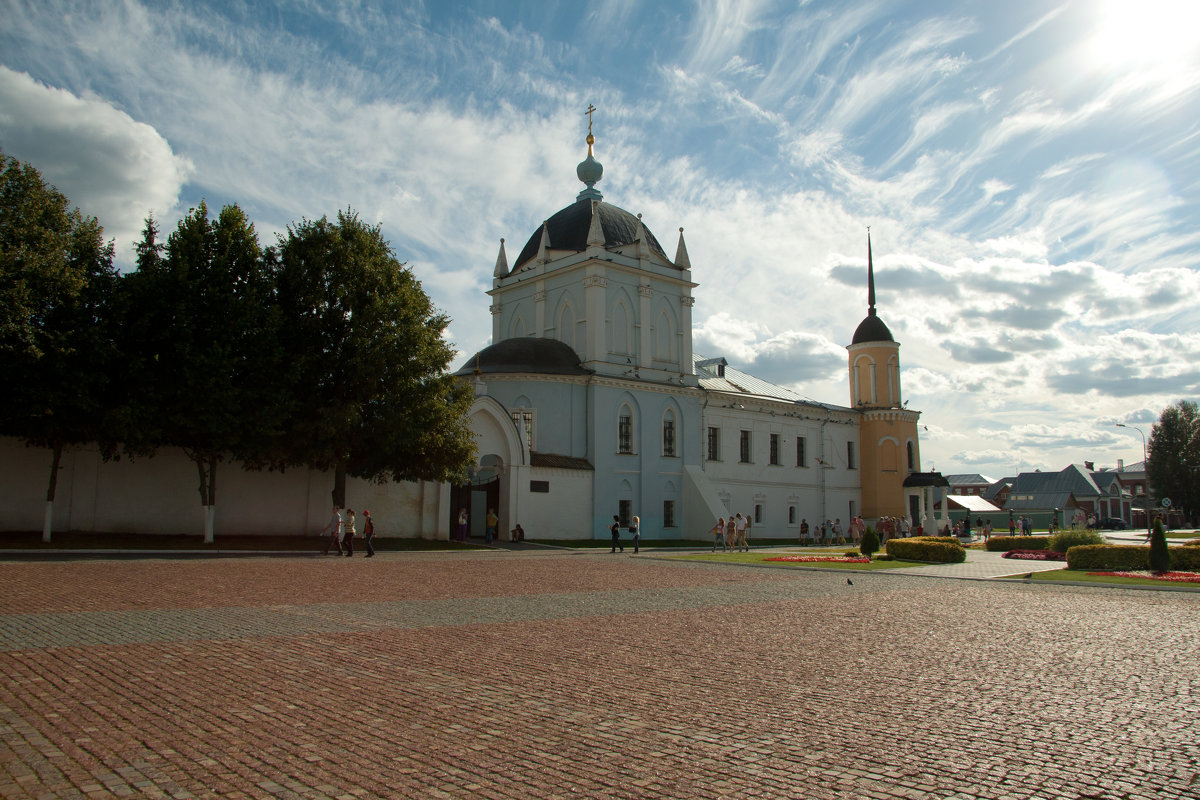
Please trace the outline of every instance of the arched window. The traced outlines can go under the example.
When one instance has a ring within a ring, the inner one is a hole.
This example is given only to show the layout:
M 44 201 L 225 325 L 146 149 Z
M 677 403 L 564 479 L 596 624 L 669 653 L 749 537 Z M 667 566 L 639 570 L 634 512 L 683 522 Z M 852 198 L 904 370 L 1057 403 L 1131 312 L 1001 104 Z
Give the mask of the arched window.
M 617 452 L 623 454 L 634 454 L 635 428 L 635 420 L 632 408 L 627 404 L 623 404 L 618 408 L 617 425 Z
M 914 471 L 917 469 L 915 455 L 915 448 L 914 444 L 911 440 L 907 442 L 907 455 L 908 471 Z
M 668 409 L 663 416 L 662 427 L 662 456 L 673 457 L 677 456 L 676 439 L 676 418 L 674 412 Z

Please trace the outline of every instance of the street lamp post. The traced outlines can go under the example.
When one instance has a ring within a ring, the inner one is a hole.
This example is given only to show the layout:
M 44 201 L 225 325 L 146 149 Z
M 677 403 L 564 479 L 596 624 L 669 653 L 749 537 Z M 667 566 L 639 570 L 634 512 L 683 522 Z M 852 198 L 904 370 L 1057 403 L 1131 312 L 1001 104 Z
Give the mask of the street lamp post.
M 1116 422 L 1115 425 L 1119 427 L 1132 429 L 1138 432 L 1142 439 L 1143 445 L 1143 467 L 1146 477 L 1144 500 L 1147 526 L 1147 538 L 1150 538 L 1152 529 L 1151 524 L 1150 497 L 1148 475 L 1148 462 L 1146 438 L 1142 430 L 1136 426 L 1128 425 L 1124 423 Z

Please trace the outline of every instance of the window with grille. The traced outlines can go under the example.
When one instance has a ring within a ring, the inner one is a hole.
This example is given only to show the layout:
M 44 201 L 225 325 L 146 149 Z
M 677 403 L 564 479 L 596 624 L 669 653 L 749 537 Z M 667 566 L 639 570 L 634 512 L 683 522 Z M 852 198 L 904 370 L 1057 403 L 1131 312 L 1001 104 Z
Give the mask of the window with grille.
M 740 430 L 740 461 L 743 463 L 749 463 L 751 460 L 751 431 L 747 430 Z
M 632 415 L 624 413 L 619 416 L 618 435 L 618 452 L 628 454 L 633 452 L 632 444 L 633 440 L 633 434 Z
M 707 432 L 707 458 L 711 461 L 716 461 L 720 460 L 720 429 L 716 427 L 708 427 Z
M 525 441 L 527 446 L 530 450 L 536 449 L 534 436 L 535 426 L 535 409 L 521 408 L 511 410 L 511 417 L 521 436 Z

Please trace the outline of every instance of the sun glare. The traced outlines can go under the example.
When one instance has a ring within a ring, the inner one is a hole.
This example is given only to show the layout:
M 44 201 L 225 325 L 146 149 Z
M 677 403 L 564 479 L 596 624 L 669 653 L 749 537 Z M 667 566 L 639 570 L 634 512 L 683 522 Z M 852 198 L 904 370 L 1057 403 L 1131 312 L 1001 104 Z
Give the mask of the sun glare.
M 1197 60 L 1200 55 L 1200 3 L 1195 0 L 1096 0 L 1096 33 L 1091 43 L 1094 56 L 1099 63 L 1119 67 L 1147 67 L 1180 65 Z

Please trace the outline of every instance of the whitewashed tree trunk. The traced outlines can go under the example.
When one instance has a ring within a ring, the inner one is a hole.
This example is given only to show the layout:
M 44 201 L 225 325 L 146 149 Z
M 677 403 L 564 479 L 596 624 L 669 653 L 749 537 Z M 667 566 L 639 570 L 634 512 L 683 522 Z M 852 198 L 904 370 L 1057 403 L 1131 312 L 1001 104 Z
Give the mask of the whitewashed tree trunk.
M 204 543 L 209 544 L 214 543 L 215 531 L 215 505 L 205 506 L 204 535 Z
M 43 543 L 50 543 L 52 538 L 53 510 L 54 505 L 52 501 L 45 502 L 44 518 L 42 536 Z

